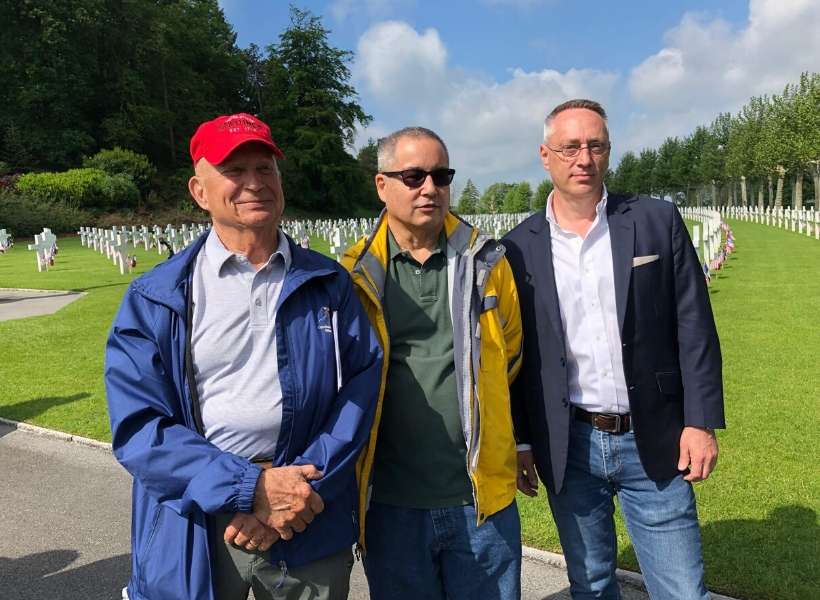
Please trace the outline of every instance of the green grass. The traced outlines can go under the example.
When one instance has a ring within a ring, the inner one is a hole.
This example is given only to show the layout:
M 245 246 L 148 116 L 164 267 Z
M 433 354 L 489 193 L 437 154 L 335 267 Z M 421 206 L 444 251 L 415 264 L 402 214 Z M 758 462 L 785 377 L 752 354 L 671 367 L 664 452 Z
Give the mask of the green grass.
M 757 224 L 732 222 L 738 249 L 713 280 L 710 293 L 722 343 L 728 429 L 719 433 L 720 457 L 717 470 L 708 481 L 696 485 L 702 527 L 708 587 L 740 598 L 798 600 L 817 598 L 820 587 L 820 532 L 817 515 L 820 505 L 820 478 L 817 465 L 820 457 L 820 337 L 817 324 L 820 313 L 820 241 Z M 84 290 L 88 295 L 53 315 L 0 323 L 3 356 L 0 365 L 0 416 L 106 441 L 110 440 L 102 379 L 103 350 L 108 328 L 131 275 L 122 276 L 109 261 L 71 239 L 62 240 L 56 266 L 49 273 L 37 273 L 34 258 L 21 242 L 10 253 L 0 256 L 0 287 Z M 537 499 L 519 498 L 525 544 L 561 551 L 542 489 Z M 637 564 L 622 522 L 618 519 L 620 566 L 637 570 Z M 138 251 L 138 275 L 160 260 L 157 254 Z M 312 248 L 326 252 L 327 246 L 314 238 Z

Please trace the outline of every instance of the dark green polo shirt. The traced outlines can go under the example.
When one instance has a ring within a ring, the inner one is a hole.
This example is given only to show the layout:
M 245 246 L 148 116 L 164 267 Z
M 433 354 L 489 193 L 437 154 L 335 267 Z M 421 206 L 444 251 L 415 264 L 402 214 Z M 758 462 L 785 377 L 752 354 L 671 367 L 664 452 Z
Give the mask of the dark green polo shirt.
M 472 488 L 467 472 L 465 441 L 459 415 L 454 358 L 453 333 L 449 304 L 446 247 L 446 238 L 442 232 L 438 247 L 423 265 L 399 247 L 392 234 L 388 233 L 389 257 L 383 302 L 390 342 L 390 359 L 374 464 L 373 499 L 378 502 L 410 508 L 439 508 L 473 503 Z

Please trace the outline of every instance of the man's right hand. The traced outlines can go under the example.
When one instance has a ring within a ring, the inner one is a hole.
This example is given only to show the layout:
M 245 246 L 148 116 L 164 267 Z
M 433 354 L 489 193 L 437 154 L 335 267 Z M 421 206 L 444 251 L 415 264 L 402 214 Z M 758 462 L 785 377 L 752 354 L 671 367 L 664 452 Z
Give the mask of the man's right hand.
M 522 450 L 517 452 L 517 488 L 524 494 L 530 497 L 537 497 L 538 484 L 538 480 L 534 464 L 534 458 L 532 450 Z
M 291 539 L 295 532 L 302 532 L 318 513 L 324 509 L 324 504 L 319 494 L 314 491 L 308 482 L 320 479 L 323 475 L 314 465 L 295 465 L 264 469 L 257 481 L 253 506 L 253 514 L 263 523 L 276 530 L 282 539 L 287 540 Z

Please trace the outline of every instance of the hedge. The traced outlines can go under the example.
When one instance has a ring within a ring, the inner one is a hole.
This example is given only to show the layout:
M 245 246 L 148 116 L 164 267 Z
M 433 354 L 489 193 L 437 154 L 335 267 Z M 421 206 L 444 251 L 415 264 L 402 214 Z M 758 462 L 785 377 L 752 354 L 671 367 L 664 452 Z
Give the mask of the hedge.
M 130 176 L 123 174 L 111 175 L 99 169 L 91 168 L 84 168 L 55 173 L 29 173 L 21 176 L 15 186 L 20 192 L 40 201 L 50 203 L 61 203 L 81 209 L 100 210 L 125 209 L 137 206 L 140 198 L 140 193 Z

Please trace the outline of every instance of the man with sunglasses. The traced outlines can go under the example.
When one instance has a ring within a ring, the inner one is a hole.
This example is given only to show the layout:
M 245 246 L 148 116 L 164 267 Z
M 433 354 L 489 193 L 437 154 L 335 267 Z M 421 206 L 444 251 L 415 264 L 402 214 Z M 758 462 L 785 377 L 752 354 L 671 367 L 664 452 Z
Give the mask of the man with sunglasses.
M 534 466 L 545 485 L 567 563 L 573 599 L 620 598 L 615 575 L 617 554 L 613 498 L 616 494 L 651 597 L 656 600 L 693 600 L 706 598 L 700 535 L 691 483 L 707 479 L 717 460 L 717 444 L 713 430 L 724 426 L 720 347 L 704 281 L 686 226 L 674 204 L 646 197 L 608 194 L 604 183 L 610 148 L 605 110 L 595 101 L 573 100 L 557 106 L 546 119 L 540 156 L 555 185 L 546 207 L 517 226 L 503 239 L 520 294 L 524 339 L 524 365 L 511 391 L 516 437 L 519 443 L 519 489 L 527 495 L 536 496 L 537 482 Z
M 509 403 L 509 386 L 520 365 L 521 326 L 516 290 L 503 247 L 449 211 L 450 185 L 454 174 L 444 142 L 430 129 L 404 128 L 379 141 L 376 188 L 385 208 L 374 231 L 348 251 L 343 259 L 386 354 L 377 418 L 359 465 L 361 530 L 360 542 L 372 600 L 469 599 L 517 599 L 520 595 L 520 523 L 515 501 L 516 458 Z

